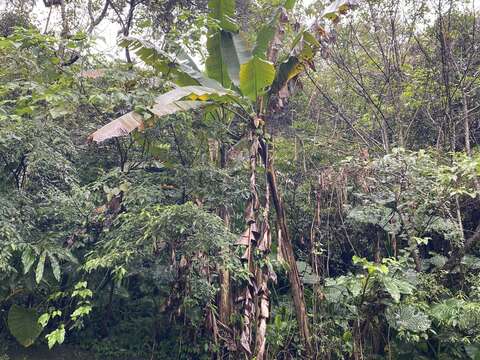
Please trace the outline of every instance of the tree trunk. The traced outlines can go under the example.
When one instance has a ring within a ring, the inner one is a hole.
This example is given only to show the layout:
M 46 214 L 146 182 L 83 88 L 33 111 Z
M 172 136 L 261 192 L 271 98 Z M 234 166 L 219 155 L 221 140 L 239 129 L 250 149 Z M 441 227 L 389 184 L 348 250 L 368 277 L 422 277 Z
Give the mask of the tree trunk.
M 268 266 L 268 261 L 267 257 L 271 250 L 271 237 L 269 221 L 270 203 L 270 185 L 267 178 L 266 180 L 265 199 L 265 203 L 263 211 L 263 220 L 261 236 L 257 245 L 257 250 L 261 253 L 263 266 L 258 268 L 256 280 L 258 289 L 257 292 L 258 299 L 257 306 L 257 317 L 256 340 L 255 350 L 256 360 L 262 360 L 266 359 L 266 338 L 267 322 L 269 318 L 270 293 L 268 287 L 269 283 L 269 279 L 273 278 L 274 276 Z
M 261 269 L 259 268 L 257 272 L 257 278 L 256 280 L 259 287 L 258 292 L 257 318 L 256 337 L 255 348 L 256 360 L 262 360 L 266 359 L 266 337 L 267 323 L 269 316 L 269 296 L 268 281 L 269 277 L 268 273 L 268 269 Z
M 232 307 L 232 303 L 230 283 L 230 274 L 228 270 L 224 269 L 220 269 L 220 284 L 219 307 L 219 319 L 224 325 L 228 326 L 230 322 L 231 311 Z M 223 220 L 227 228 L 230 228 L 230 214 L 228 209 L 226 206 L 222 205 L 219 210 L 219 215 Z M 225 168 L 227 164 L 227 151 L 226 147 L 223 143 L 220 148 L 220 168 Z
M 305 302 L 303 288 L 300 278 L 286 221 L 286 217 L 284 207 L 282 202 L 277 184 L 275 172 L 271 156 L 268 152 L 265 142 L 262 142 L 262 156 L 266 169 L 268 181 L 272 198 L 276 213 L 277 224 L 279 231 L 279 248 L 282 256 L 288 267 L 288 273 L 297 321 L 301 337 L 304 343 L 307 354 L 312 354 L 312 349 L 307 312 Z
M 463 96 L 462 101 L 463 99 L 464 117 L 464 129 L 465 145 L 465 149 L 469 158 L 472 155 L 470 141 L 469 117 L 468 114 L 469 116 L 467 97 L 465 93 L 465 90 L 463 90 Z
M 472 158 L 472 152 L 470 140 L 469 113 L 467 96 L 464 88 L 462 91 L 462 98 L 464 114 L 464 119 L 463 120 L 464 126 L 465 148 L 467 154 L 470 159 Z M 474 182 L 476 190 L 480 193 L 480 182 L 477 176 L 474 177 Z
M 447 262 L 442 269 L 448 270 L 452 270 L 457 264 L 459 264 L 464 255 L 470 251 L 480 239 L 480 224 L 478 224 L 473 234 L 468 238 L 464 242 L 463 247 L 453 252 Z M 472 158 L 472 153 L 470 141 L 469 116 L 468 104 L 466 95 L 464 89 L 462 90 L 463 96 L 462 100 L 463 104 L 464 115 L 463 119 L 465 142 L 465 150 L 469 158 Z M 474 180 L 474 184 L 478 194 L 480 192 L 480 183 L 478 177 L 475 176 Z M 459 224 L 461 224 L 461 217 L 458 213 L 459 213 L 459 207 L 458 196 L 456 196 L 457 214 L 457 217 L 459 217 Z M 464 236 L 463 225 L 461 229 L 462 233 L 462 236 Z M 477 198 L 477 200 L 479 196 L 477 193 Z
M 243 290 L 239 300 L 242 302 L 242 326 L 240 338 L 240 344 L 246 354 L 251 356 L 251 352 L 252 329 L 255 312 L 254 298 L 256 294 L 256 289 L 255 266 L 253 256 L 255 245 L 260 236 L 259 228 L 257 223 L 258 215 L 258 211 L 260 204 L 256 186 L 256 171 L 259 142 L 259 138 L 256 132 L 256 127 L 252 119 L 251 129 L 249 137 L 250 141 L 250 196 L 245 211 L 245 220 L 247 228 L 237 243 L 246 247 L 245 253 L 242 257 L 242 261 L 246 262 L 250 275 L 248 283 Z

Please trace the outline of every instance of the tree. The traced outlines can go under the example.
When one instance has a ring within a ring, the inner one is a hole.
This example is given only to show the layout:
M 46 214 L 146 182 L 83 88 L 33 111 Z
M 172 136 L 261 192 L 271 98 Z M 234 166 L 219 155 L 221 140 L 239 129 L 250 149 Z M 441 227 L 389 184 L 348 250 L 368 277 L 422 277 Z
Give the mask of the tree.
M 40 23 L 26 15 L 28 30 L 11 26 L 20 19 L 6 15 L 7 37 L 0 37 L 0 322 L 0 359 L 21 351 L 20 347 L 58 347 L 62 354 L 77 346 L 90 349 L 85 357 L 164 359 L 242 358 L 401 359 L 476 359 L 480 351 L 480 271 L 478 179 L 480 167 L 477 139 L 480 135 L 477 40 L 478 11 L 464 2 L 438 1 L 432 6 L 416 1 L 367 0 L 338 26 L 324 19 L 302 29 L 304 18 L 330 18 L 335 23 L 350 7 L 340 1 L 325 9 L 320 0 L 305 6 L 282 0 L 234 1 L 188 1 L 68 1 L 48 1 L 51 18 Z M 103 27 L 127 21 L 133 4 L 129 34 L 120 44 L 128 49 L 131 62 L 102 53 L 85 30 L 99 18 Z M 29 6 L 44 7 L 43 1 L 8 0 L 15 13 L 24 14 Z
M 243 325 L 240 342 L 245 352 L 251 354 L 251 337 L 253 320 L 257 315 L 255 353 L 259 360 L 265 356 L 265 338 L 269 309 L 269 281 L 275 278 L 268 266 L 267 256 L 271 249 L 271 237 L 269 220 L 270 200 L 272 200 L 277 214 L 278 241 L 279 249 L 288 269 L 290 283 L 299 328 L 307 353 L 311 351 L 309 326 L 303 291 L 287 226 L 285 212 L 276 181 L 272 152 L 270 149 L 266 127 L 269 120 L 288 95 L 290 83 L 309 66 L 313 66 L 314 54 L 322 47 L 320 42 L 326 40 L 325 33 L 318 22 L 309 30 L 303 30 L 295 36 L 289 53 L 282 57 L 278 55 L 288 19 L 287 11 L 293 7 L 294 2 L 288 1 L 278 8 L 270 22 L 261 28 L 256 37 L 256 44 L 250 52 L 234 20 L 235 6 L 234 0 L 211 0 L 209 4 L 210 15 L 217 25 L 210 29 L 207 46 L 209 55 L 206 61 L 207 76 L 203 75 L 192 59 L 172 58 L 150 44 L 137 39 L 125 38 L 123 44 L 135 49 L 140 58 L 165 74 L 171 74 L 179 87 L 158 97 L 153 107 L 147 111 L 158 117 L 181 111 L 208 106 L 208 111 L 226 110 L 230 115 L 223 117 L 226 122 L 231 114 L 246 122 L 250 147 L 250 198 L 246 206 L 245 219 L 247 228 L 237 243 L 246 248 L 243 258 L 250 273 L 251 278 L 241 297 L 243 304 Z M 97 142 L 127 134 L 146 126 L 141 114 L 130 112 L 93 133 L 89 138 Z M 262 160 L 266 175 L 266 186 L 265 199 L 262 207 L 257 185 L 257 159 Z M 328 8 L 322 16 L 334 19 L 352 7 L 354 3 L 340 0 Z M 257 260 L 266 263 L 260 267 Z

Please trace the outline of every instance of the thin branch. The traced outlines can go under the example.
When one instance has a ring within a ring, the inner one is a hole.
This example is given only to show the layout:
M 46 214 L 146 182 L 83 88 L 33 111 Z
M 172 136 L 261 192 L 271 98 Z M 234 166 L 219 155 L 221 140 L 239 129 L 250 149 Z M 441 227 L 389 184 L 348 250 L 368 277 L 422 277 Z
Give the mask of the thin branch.
M 319 92 L 335 110 L 340 116 L 347 124 L 360 138 L 367 146 L 372 146 L 359 131 L 359 130 L 354 127 L 352 123 L 344 114 L 340 109 L 327 94 L 323 92 L 323 91 L 320 87 L 312 77 L 306 68 L 305 67 L 305 72 L 307 76 Z M 379 145 L 381 145 L 376 139 L 372 138 L 369 139 L 374 142 L 378 147 L 383 149 L 384 148 Z
M 110 3 L 110 0 L 106 0 L 102 10 L 98 17 L 95 20 L 93 13 L 93 12 L 91 4 L 91 0 L 89 0 L 87 7 L 91 22 L 87 30 L 87 34 L 91 34 L 96 26 L 100 24 L 100 22 L 104 19 L 107 14 Z

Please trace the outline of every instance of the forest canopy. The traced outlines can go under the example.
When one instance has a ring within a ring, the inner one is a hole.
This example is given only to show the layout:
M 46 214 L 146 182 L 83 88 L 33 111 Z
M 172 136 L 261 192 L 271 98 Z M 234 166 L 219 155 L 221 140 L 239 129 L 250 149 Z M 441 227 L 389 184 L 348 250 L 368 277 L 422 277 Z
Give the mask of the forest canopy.
M 452 0 L 340 0 L 330 1 L 258 0 L 5 0 L 0 5 L 0 360 L 41 359 L 433 359 L 480 359 L 480 9 L 475 2 Z

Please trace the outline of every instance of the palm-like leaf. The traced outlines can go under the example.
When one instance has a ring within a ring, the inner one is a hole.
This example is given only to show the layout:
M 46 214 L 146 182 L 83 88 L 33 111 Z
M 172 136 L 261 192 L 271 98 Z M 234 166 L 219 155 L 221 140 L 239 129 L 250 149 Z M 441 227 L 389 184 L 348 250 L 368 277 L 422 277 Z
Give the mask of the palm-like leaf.
M 264 94 L 266 90 L 272 83 L 275 77 L 275 70 L 274 65 L 270 62 L 255 56 L 250 61 L 240 66 L 240 88 L 243 95 L 254 101 L 256 101 L 258 97 Z
M 128 47 L 144 62 L 163 74 L 172 76 L 176 84 L 180 86 L 185 86 L 198 85 L 220 89 L 222 88 L 221 84 L 213 78 L 209 78 L 203 74 L 194 61 L 187 53 L 180 49 L 174 57 L 167 53 L 151 42 L 133 37 L 126 37 L 121 40 L 119 44 L 124 47 Z
M 130 112 L 122 116 L 109 123 L 96 131 L 89 136 L 89 141 L 93 141 L 99 143 L 111 138 L 117 137 L 124 136 L 128 134 L 134 130 L 138 128 L 142 129 L 144 127 L 143 122 L 143 118 L 141 115 L 134 112 Z
M 246 63 L 251 60 L 252 56 L 245 41 L 240 34 L 231 33 L 223 31 L 220 33 L 221 37 L 221 55 L 226 65 L 229 76 L 232 81 L 237 87 L 240 86 L 240 69 L 241 65 Z
M 208 100 L 221 101 L 223 97 L 229 95 L 229 92 L 200 86 L 188 86 L 177 88 L 159 96 L 152 107 L 147 109 L 159 117 L 182 111 L 186 111 L 204 106 L 210 103 Z M 143 117 L 139 114 L 135 112 L 130 112 L 114 120 L 93 133 L 89 137 L 89 141 L 101 142 L 111 138 L 123 136 L 127 135 L 136 129 L 142 130 L 144 127 Z
M 208 56 L 205 63 L 207 75 L 211 78 L 217 81 L 222 84 L 222 86 L 227 88 L 230 87 L 232 81 L 229 76 L 227 66 L 223 58 L 221 48 L 221 31 L 217 31 L 208 35 L 207 46 Z

